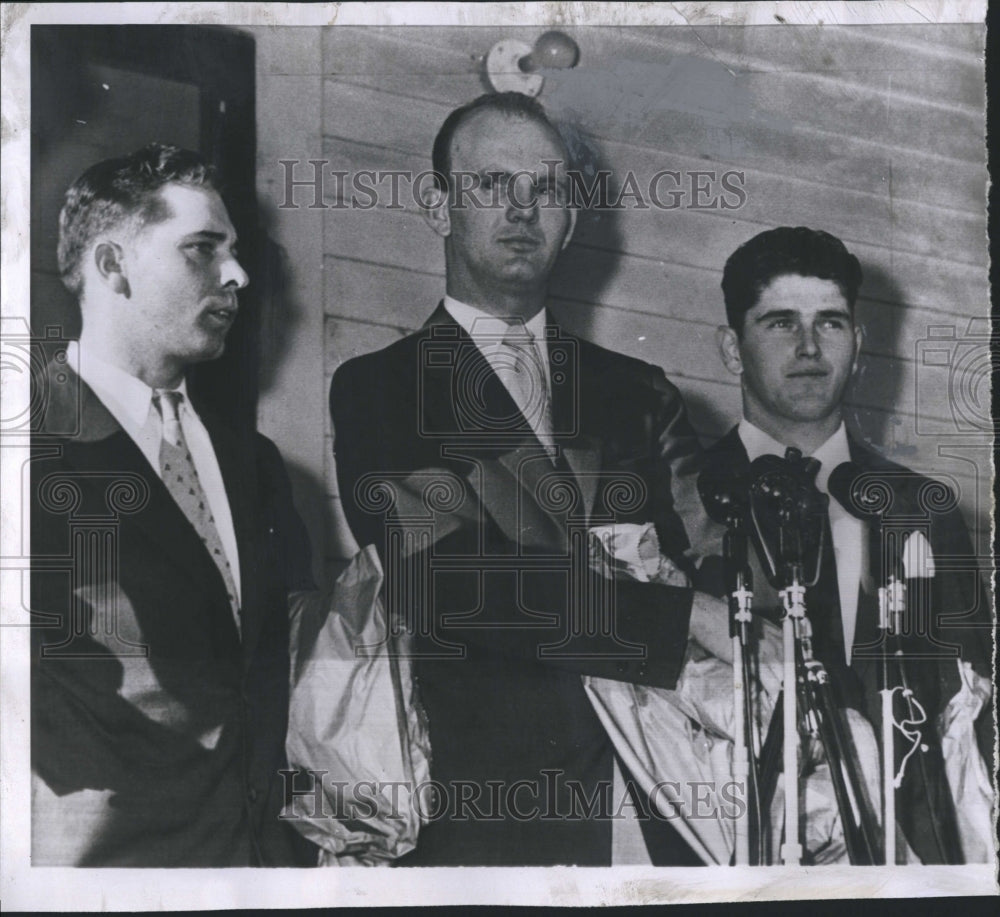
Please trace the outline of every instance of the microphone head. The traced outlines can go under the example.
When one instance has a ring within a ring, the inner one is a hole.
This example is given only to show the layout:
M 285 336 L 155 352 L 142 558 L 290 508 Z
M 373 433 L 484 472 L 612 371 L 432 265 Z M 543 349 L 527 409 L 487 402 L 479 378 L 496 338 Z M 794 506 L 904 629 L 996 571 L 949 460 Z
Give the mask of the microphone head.
M 802 460 L 801 465 L 800 472 L 809 483 L 815 485 L 818 473 L 822 463 L 814 457 L 809 457 Z
M 788 446 L 785 451 L 784 460 L 793 464 L 799 464 L 803 459 L 803 453 L 798 447 L 792 446 Z
M 732 527 L 741 521 L 745 512 L 747 500 L 747 485 L 743 476 L 735 474 L 730 469 L 709 466 L 699 474 L 697 481 L 698 492 L 707 514 L 712 521 Z
M 817 490 L 814 479 L 820 463 L 804 459 L 799 450 L 790 447 L 784 457 L 768 454 L 760 456 L 751 463 L 749 471 L 749 519 L 750 531 L 769 582 L 778 589 L 788 585 L 793 567 L 801 568 L 803 585 L 812 585 L 818 578 L 828 497 Z
M 828 482 L 828 493 L 850 513 L 857 518 L 867 522 L 878 521 L 893 504 L 893 489 L 888 482 L 880 479 L 853 462 L 844 462 L 836 467 L 831 473 Z

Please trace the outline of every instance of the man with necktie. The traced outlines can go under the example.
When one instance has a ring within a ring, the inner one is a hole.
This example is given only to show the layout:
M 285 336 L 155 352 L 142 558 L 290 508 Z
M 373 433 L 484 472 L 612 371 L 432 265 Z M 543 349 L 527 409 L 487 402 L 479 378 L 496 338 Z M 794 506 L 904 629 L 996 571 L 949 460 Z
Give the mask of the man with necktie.
M 47 368 L 47 399 L 33 430 L 31 477 L 32 615 L 32 855 L 35 864 L 126 867 L 288 865 L 308 859 L 307 845 L 279 820 L 288 701 L 288 594 L 312 587 L 308 539 L 293 505 L 285 468 L 274 444 L 252 431 L 238 432 L 197 402 L 184 377 L 191 366 L 221 356 L 239 307 L 237 294 L 249 281 L 235 254 L 236 235 L 209 168 L 196 153 L 155 143 L 131 155 L 94 164 L 69 188 L 60 217 L 58 256 L 64 284 L 79 298 L 83 331 Z
M 860 264 L 838 238 L 806 227 L 781 227 L 758 234 L 735 251 L 726 262 L 722 283 L 728 324 L 718 329 L 718 342 L 724 366 L 741 380 L 743 420 L 706 453 L 710 467 L 727 470 L 734 480 L 747 473 L 750 462 L 764 455 L 784 456 L 789 446 L 820 463 L 814 485 L 827 495 L 832 472 L 849 462 L 856 478 L 865 472 L 895 491 L 898 512 L 903 504 L 918 506 L 912 495 L 929 481 L 860 444 L 845 428 L 842 405 L 860 350 L 862 334 L 853 314 L 862 276 Z M 916 759 L 908 763 L 897 799 L 897 819 L 912 850 L 925 864 L 963 861 L 935 720 L 960 687 L 957 660 L 970 663 L 978 675 L 989 678 L 990 609 L 979 573 L 966 565 L 966 569 L 942 571 L 932 579 L 929 633 L 903 640 L 911 688 L 928 715 Z M 855 708 L 877 725 L 880 721 L 878 674 L 881 660 L 877 591 L 882 579 L 880 529 L 831 496 L 818 581 L 806 594 L 806 612 L 811 624 L 813 652 L 830 674 L 833 691 L 842 706 Z M 972 558 L 972 544 L 954 500 L 945 512 L 928 511 L 925 525 L 934 557 Z M 752 559 L 755 611 L 778 619 L 780 603 L 755 554 Z M 978 734 L 985 761 L 992 759 L 992 742 L 985 727 Z M 707 583 L 715 564 L 705 563 L 700 570 Z M 978 725 L 988 727 L 988 704 Z
M 622 769 L 583 689 L 581 674 L 672 688 L 677 679 L 689 632 L 722 655 L 729 654 L 723 603 L 690 589 L 645 583 L 597 584 L 587 571 L 586 528 L 597 523 L 655 521 L 662 549 L 679 563 L 707 529 L 693 479 L 699 447 L 678 392 L 660 369 L 564 333 L 546 308 L 547 283 L 557 258 L 570 240 L 577 215 L 569 200 L 566 146 L 538 103 L 516 92 L 483 96 L 449 114 L 432 149 L 436 186 L 424 201 L 426 221 L 445 243 L 446 297 L 421 329 L 381 351 L 345 362 L 333 376 L 330 398 L 340 496 L 358 544 L 374 543 L 382 556 L 390 608 L 411 635 L 417 686 L 429 723 L 435 798 L 424 801 L 429 818 L 408 865 L 695 864 L 699 862 L 667 822 L 635 819 L 644 804 L 626 794 Z

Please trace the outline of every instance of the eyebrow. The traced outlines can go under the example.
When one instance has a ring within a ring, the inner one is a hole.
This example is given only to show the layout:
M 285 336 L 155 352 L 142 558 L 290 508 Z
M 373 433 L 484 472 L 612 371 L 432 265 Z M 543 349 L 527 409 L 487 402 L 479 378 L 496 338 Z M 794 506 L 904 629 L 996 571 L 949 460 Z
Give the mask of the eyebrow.
M 210 230 L 200 230 L 187 234 L 184 238 L 184 240 L 199 238 L 222 243 L 226 241 L 228 237 L 226 233 L 222 233 Z M 235 245 L 236 241 L 234 236 L 232 244 Z
M 756 322 L 760 323 L 778 318 L 796 318 L 800 313 L 795 310 L 789 309 L 780 310 L 776 309 L 767 312 L 757 317 Z M 816 315 L 817 318 L 850 318 L 852 313 L 847 309 L 842 309 L 836 308 L 820 310 Z
M 760 315 L 755 319 L 755 323 L 761 323 L 778 318 L 790 318 L 796 316 L 796 311 L 788 309 L 784 310 L 778 310 L 770 310 Z

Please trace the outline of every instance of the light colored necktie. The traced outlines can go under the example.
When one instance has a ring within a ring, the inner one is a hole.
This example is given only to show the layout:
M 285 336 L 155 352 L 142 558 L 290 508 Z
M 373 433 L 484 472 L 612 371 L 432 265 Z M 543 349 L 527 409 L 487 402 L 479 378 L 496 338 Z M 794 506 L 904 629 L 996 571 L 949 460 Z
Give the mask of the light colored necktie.
M 162 420 L 162 434 L 159 457 L 161 475 L 163 482 L 202 540 L 223 578 L 238 628 L 240 627 L 240 609 L 230 563 L 222 544 L 208 500 L 200 482 L 180 423 L 179 406 L 184 397 L 181 392 L 173 390 L 155 390 L 152 401 Z
M 512 324 L 504 335 L 503 344 L 506 351 L 505 358 L 497 371 L 522 414 L 550 456 L 554 458 L 557 451 L 554 443 L 551 401 L 546 370 L 531 332 L 521 324 Z

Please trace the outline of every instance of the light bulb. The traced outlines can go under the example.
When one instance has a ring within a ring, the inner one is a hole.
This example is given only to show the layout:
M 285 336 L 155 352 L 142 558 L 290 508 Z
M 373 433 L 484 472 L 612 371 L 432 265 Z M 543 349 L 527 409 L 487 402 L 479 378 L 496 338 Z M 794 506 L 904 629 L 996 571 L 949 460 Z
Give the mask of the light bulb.
M 579 48 L 573 39 L 561 32 L 552 30 L 542 34 L 535 43 L 530 55 L 520 61 L 520 68 L 528 73 L 542 69 L 566 69 L 571 68 L 576 64 L 579 54 Z

